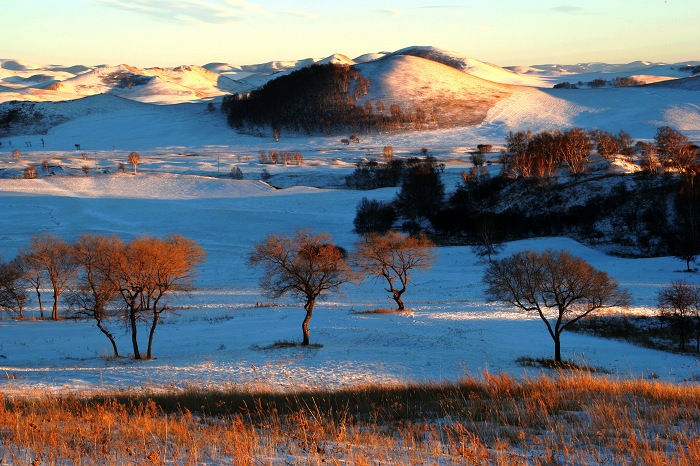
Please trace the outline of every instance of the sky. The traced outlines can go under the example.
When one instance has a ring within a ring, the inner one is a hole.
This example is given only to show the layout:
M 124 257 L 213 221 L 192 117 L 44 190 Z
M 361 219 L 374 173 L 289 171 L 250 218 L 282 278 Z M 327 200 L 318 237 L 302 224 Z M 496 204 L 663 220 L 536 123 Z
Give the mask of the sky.
M 590 62 L 625 63 L 642 60 L 672 63 L 700 59 L 700 0 L 491 0 L 487 1 L 445 0 L 434 2 L 423 0 L 360 0 L 344 1 L 322 0 L 61 0 L 0 0 L 3 25 L 0 29 L 0 58 L 17 59 L 40 64 L 89 65 L 124 63 L 139 67 L 193 65 L 221 62 L 240 65 L 309 58 L 322 58 L 338 52 L 352 58 L 371 52 L 393 51 L 413 45 L 430 45 L 502 66 L 556 63 L 567 64 Z

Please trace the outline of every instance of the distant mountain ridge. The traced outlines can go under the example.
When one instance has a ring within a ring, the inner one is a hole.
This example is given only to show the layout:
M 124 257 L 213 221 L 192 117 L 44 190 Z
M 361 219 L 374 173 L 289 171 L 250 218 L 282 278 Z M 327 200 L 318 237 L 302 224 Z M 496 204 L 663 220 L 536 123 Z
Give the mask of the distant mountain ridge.
M 202 66 L 186 65 L 169 68 L 140 68 L 124 64 L 115 66 L 103 65 L 92 66 L 78 65 L 42 65 L 17 59 L 0 59 L 0 102 L 14 100 L 39 102 L 68 100 L 105 93 L 143 102 L 162 104 L 208 101 L 232 93 L 250 92 L 271 80 L 295 70 L 314 64 L 332 63 L 358 66 L 398 56 L 412 56 L 451 67 L 470 75 L 495 83 L 544 88 L 550 88 L 556 83 L 577 78 L 587 81 L 606 74 L 610 77 L 639 75 L 655 77 L 644 82 L 651 82 L 689 77 L 686 65 L 695 66 L 700 65 L 700 61 L 669 64 L 639 61 L 626 64 L 584 63 L 572 65 L 542 65 L 502 67 L 467 56 L 430 46 L 411 46 L 392 52 L 367 53 L 353 59 L 338 53 L 320 59 L 310 58 L 298 60 L 276 61 L 246 65 L 236 65 L 223 62 L 208 63 Z
M 645 131 L 667 123 L 688 131 L 699 131 L 700 109 L 697 104 L 698 79 L 691 77 L 697 62 L 670 64 L 639 61 L 621 65 L 596 63 L 503 67 L 431 46 L 411 46 L 396 51 L 363 54 L 353 59 L 339 53 L 326 57 L 242 65 L 214 61 L 203 66 L 186 65 L 169 68 L 140 68 L 126 64 L 89 66 L 40 65 L 17 59 L 0 59 L 0 121 L 3 134 L 44 134 L 56 126 L 86 115 L 107 113 L 111 111 L 144 113 L 146 107 L 125 105 L 128 101 L 165 107 L 196 103 L 199 112 L 208 111 L 213 119 L 223 123 L 220 113 L 214 112 L 224 97 L 235 94 L 246 95 L 274 80 L 315 64 L 332 63 L 356 69 L 368 83 L 361 93 L 349 88 L 346 98 L 377 122 L 401 121 L 401 125 L 388 124 L 388 128 L 408 130 L 477 126 L 494 128 L 499 132 L 512 129 L 551 129 L 576 125 L 617 131 L 625 126 L 631 115 Z M 655 84 L 627 89 L 612 89 L 612 82 L 619 77 L 631 77 L 636 82 Z M 584 85 L 588 82 L 603 79 L 606 87 L 595 91 Z M 551 88 L 564 81 L 579 85 L 580 90 Z M 148 114 L 156 114 L 160 110 L 149 109 Z M 299 88 L 291 92 L 309 91 Z

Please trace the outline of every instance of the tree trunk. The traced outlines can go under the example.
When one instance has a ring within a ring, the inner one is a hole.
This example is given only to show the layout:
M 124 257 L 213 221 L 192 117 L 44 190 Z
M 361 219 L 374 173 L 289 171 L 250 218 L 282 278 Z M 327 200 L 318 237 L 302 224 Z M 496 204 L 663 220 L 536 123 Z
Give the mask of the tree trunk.
M 147 353 L 147 359 L 152 359 L 152 345 L 154 337 L 155 330 L 159 320 L 160 314 L 154 311 L 152 323 L 150 330 L 148 342 Z
M 555 362 L 560 363 L 562 362 L 561 353 L 560 334 L 556 334 L 553 338 L 554 339 L 555 351 Z
M 113 348 L 114 355 L 115 359 L 120 357 L 118 350 L 116 342 L 113 335 L 104 327 L 102 325 L 100 320 L 97 320 L 97 326 L 102 332 L 102 333 L 106 335 L 110 342 Z
M 41 297 L 41 293 L 38 285 L 35 289 L 37 294 L 38 301 L 40 310 L 40 317 L 43 321 L 44 317 L 43 304 Z
M 138 360 L 142 358 L 141 357 L 139 350 L 137 338 L 136 309 L 135 297 L 130 304 L 129 315 L 132 337 L 132 342 L 134 353 L 134 359 Z
M 400 311 L 404 311 L 405 309 L 404 302 L 403 304 L 402 297 L 403 291 L 401 290 L 394 290 L 393 293 L 393 298 L 398 306 L 397 310 Z
M 680 340 L 679 349 L 682 351 L 686 351 L 686 342 L 687 338 L 686 327 L 687 323 L 685 319 L 681 318 L 679 321 L 680 327 Z
M 51 318 L 53 320 L 58 320 L 58 296 L 56 292 L 54 290 L 53 298 L 53 302 Z
M 309 331 L 308 324 L 311 319 L 315 302 L 315 298 L 311 297 L 307 298 L 307 302 L 304 306 L 306 313 L 302 326 L 303 336 L 303 340 L 301 344 L 302 346 L 306 346 L 310 344 L 309 337 Z

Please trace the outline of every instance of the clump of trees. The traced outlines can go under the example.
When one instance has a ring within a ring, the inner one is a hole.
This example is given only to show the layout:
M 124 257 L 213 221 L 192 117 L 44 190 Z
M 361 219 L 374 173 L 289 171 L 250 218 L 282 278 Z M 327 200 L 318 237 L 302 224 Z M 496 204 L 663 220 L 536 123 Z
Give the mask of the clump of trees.
M 271 149 L 267 152 L 263 150 L 259 151 L 259 159 L 261 164 L 267 164 L 301 165 L 303 162 L 303 157 L 300 152 L 282 151 L 278 151 Z
M 391 229 L 397 217 L 395 210 L 392 204 L 393 203 L 363 198 L 357 206 L 356 215 L 353 222 L 355 232 L 362 235 L 372 233 L 385 233 Z
M 533 178 L 542 184 L 550 181 L 561 165 L 567 167 L 571 175 L 576 176 L 582 175 L 586 170 L 592 145 L 589 134 L 581 128 L 573 128 L 565 131 L 556 130 L 534 133 L 527 131 L 510 132 L 506 137 L 506 149 L 501 158 L 504 176 L 512 179 L 523 178 Z
M 271 81 L 248 94 L 237 94 L 226 96 L 222 104 L 222 110 L 227 116 L 229 124 L 235 128 L 276 128 L 278 135 L 280 130 L 310 133 L 334 133 L 343 132 L 348 129 L 355 131 L 362 129 L 368 119 L 365 109 L 354 104 L 359 97 L 367 93 L 370 83 L 358 71 L 347 65 L 326 64 L 306 67 Z
M 423 158 L 409 158 L 406 162 L 406 169 L 401 181 L 401 187 L 394 202 L 398 213 L 405 218 L 414 221 L 420 218 L 430 219 L 442 206 L 445 193 L 445 188 L 440 176 L 444 169 L 444 164 L 438 162 L 434 156 L 427 156 Z
M 272 129 L 274 138 L 278 141 L 281 132 L 316 134 L 336 134 L 378 132 L 436 127 L 436 119 L 432 112 L 419 107 L 403 107 L 395 102 L 387 105 L 364 98 L 369 92 L 371 82 L 352 66 L 337 64 L 314 64 L 268 82 L 262 88 L 254 90 L 247 94 L 234 94 L 223 99 L 222 110 L 226 115 L 230 126 L 241 130 L 254 129 L 266 132 Z M 353 136 L 341 139 L 342 144 L 354 142 Z
M 399 185 L 404 176 L 407 164 L 403 159 L 394 159 L 393 156 L 385 158 L 385 162 L 368 161 L 366 162 L 358 162 L 355 169 L 352 174 L 346 176 L 345 181 L 345 186 L 351 189 L 366 190 L 376 189 L 386 187 L 394 187 Z
M 56 123 L 62 117 L 55 117 L 51 118 L 38 111 L 36 102 L 16 101 L 11 101 L 0 104 L 0 137 L 5 137 L 14 134 L 31 134 L 27 129 L 31 128 L 35 131 L 42 131 L 48 128 L 51 123 Z
M 699 169 L 698 148 L 681 133 L 669 127 L 661 127 L 653 142 L 634 142 L 631 136 L 622 130 L 616 133 L 600 130 L 587 131 L 580 128 L 535 133 L 528 131 L 510 132 L 500 158 L 500 174 L 486 165 L 484 155 L 494 149 L 489 144 L 479 144 L 471 155 L 472 167 L 462 173 L 462 181 L 453 192 L 446 196 L 441 177 L 443 166 L 425 150 L 426 157 L 363 162 L 346 179 L 346 186 L 357 189 L 369 189 L 398 185 L 402 187 L 392 202 L 363 200 L 357 208 L 354 224 L 357 233 L 385 232 L 399 224 L 404 231 L 434 233 L 449 241 L 457 241 L 474 245 L 477 254 L 490 258 L 498 252 L 500 242 L 525 237 L 569 234 L 585 240 L 610 242 L 646 255 L 674 254 L 689 266 L 700 251 L 700 188 L 695 181 Z M 617 159 L 629 163 L 637 163 L 641 170 L 633 179 L 636 189 L 629 189 L 629 177 L 609 177 L 611 189 L 581 194 L 583 187 L 577 187 L 588 171 L 591 155 L 597 153 L 610 165 Z M 612 235 L 602 232 L 597 225 L 603 225 L 614 230 Z M 661 173 L 676 174 L 680 176 L 652 177 Z M 660 199 L 654 203 L 647 202 L 650 197 Z
M 197 243 L 176 233 L 160 239 L 142 235 L 125 244 L 116 236 L 83 235 L 72 244 L 55 235 L 44 234 L 33 237 L 28 246 L 20 251 L 16 259 L 8 263 L 0 262 L 0 308 L 18 312 L 20 318 L 27 299 L 26 288 L 31 287 L 36 292 L 41 318 L 44 314 L 41 290 L 50 285 L 53 299 L 51 319 L 59 320 L 59 300 L 65 293 L 69 316 L 90 319 L 110 341 L 115 357 L 120 357 L 116 342 L 106 323 L 112 318 L 123 317 L 129 322 L 135 359 L 142 359 L 137 340 L 137 322 L 148 321 L 150 325 L 146 358 L 152 358 L 155 330 L 163 314 L 171 310 L 171 299 L 177 293 L 191 290 L 197 266 L 205 260 L 205 253 Z

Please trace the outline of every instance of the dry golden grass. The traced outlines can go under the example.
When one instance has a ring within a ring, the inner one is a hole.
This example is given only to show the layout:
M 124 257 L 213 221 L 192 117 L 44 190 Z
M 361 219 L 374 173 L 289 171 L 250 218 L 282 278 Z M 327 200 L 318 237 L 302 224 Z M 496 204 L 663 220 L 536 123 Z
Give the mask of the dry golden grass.
M 336 391 L 283 393 L 273 390 L 208 391 L 193 389 L 184 393 L 143 395 L 121 394 L 87 397 L 42 395 L 18 397 L 4 396 L 0 405 L 0 464 L 47 464 L 156 465 L 165 464 L 308 465 L 335 464 L 372 465 L 460 464 L 507 465 L 593 464 L 700 465 L 700 386 L 671 385 L 656 381 L 611 379 L 582 372 L 570 372 L 518 381 L 505 374 L 484 374 L 483 379 L 468 378 L 458 383 L 365 386 Z

